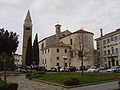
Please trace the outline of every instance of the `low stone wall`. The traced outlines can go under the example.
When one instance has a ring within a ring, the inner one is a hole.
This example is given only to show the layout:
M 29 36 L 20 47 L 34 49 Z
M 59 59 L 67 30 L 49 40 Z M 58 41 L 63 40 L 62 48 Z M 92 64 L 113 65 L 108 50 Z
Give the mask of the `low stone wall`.
M 9 72 L 3 73 L 5 72 L 0 72 L 0 76 L 4 76 L 5 73 L 7 77 L 8 76 L 16 76 L 20 75 L 20 72 Z

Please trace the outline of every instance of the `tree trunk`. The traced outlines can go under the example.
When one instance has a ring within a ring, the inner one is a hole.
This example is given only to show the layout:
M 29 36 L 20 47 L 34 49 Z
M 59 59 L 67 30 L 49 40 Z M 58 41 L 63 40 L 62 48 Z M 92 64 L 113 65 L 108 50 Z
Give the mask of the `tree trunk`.
M 82 56 L 81 60 L 82 72 L 82 76 L 84 74 L 83 69 L 83 58 Z

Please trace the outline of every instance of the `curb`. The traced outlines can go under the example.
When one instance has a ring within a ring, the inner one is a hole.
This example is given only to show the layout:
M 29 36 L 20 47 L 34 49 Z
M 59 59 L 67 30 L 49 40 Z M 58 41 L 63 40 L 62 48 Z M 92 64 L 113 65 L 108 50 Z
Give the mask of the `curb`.
M 65 88 L 69 88 L 67 89 L 72 88 L 80 87 L 92 85 L 103 84 L 105 83 L 117 81 L 118 80 L 113 80 L 100 82 L 92 83 L 79 85 L 69 86 L 67 86 L 60 84 L 55 83 L 42 80 L 35 79 L 31 79 L 37 81 L 44 83 L 51 84 L 49 85 L 59 86 Z

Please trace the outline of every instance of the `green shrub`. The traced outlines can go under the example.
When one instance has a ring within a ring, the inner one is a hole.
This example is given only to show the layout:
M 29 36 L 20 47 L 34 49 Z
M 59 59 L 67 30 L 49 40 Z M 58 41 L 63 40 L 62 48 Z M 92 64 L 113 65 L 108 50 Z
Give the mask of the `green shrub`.
M 18 86 L 18 84 L 16 83 L 10 83 L 7 85 L 8 89 L 6 90 L 17 90 Z
M 1 79 L 0 80 L 0 87 L 5 86 L 7 83 Z
M 79 83 L 79 79 L 74 77 L 72 78 L 71 78 L 73 82 L 73 85 L 78 85 Z
M 10 83 L 3 86 L 0 86 L 0 90 L 17 90 L 18 86 L 18 84 L 16 83 Z
M 77 85 L 79 84 L 79 79 L 75 78 L 71 78 L 69 79 L 65 79 L 64 81 L 64 85 L 68 86 Z

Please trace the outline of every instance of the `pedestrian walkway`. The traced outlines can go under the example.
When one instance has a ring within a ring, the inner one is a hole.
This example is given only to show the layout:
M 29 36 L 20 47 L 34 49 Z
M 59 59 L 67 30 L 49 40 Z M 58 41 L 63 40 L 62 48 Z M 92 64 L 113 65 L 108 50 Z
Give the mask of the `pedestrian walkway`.
M 19 76 L 8 76 L 7 78 L 7 82 L 16 83 L 20 84 L 19 85 L 18 90 L 64 90 L 64 88 L 62 87 L 57 86 L 49 85 L 45 83 L 39 82 L 32 80 L 27 79 L 26 80 L 25 75 L 21 75 Z M 2 76 L 2 78 L 3 78 L 3 77 Z
M 117 81 L 113 82 L 106 83 L 95 85 L 86 86 L 73 88 L 67 89 L 59 86 L 55 86 L 40 82 L 34 81 L 35 80 L 30 80 L 25 78 L 25 75 L 22 75 L 18 76 L 8 76 L 7 79 L 8 82 L 17 83 L 19 84 L 18 90 L 113 90 L 117 88 L 118 88 L 118 82 Z

